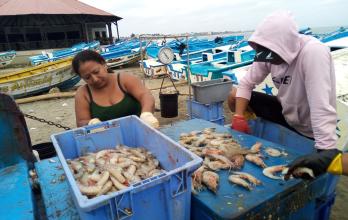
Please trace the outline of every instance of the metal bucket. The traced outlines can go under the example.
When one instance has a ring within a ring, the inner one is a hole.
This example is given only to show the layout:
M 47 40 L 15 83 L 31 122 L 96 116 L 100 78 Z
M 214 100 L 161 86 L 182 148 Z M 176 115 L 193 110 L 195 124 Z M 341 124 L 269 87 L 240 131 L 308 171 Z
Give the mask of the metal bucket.
M 166 118 L 170 118 L 177 117 L 178 115 L 178 99 L 179 93 L 175 86 L 175 85 L 170 75 L 168 74 L 164 76 L 162 81 L 160 90 L 159 94 L 161 113 L 161 117 Z M 165 94 L 167 93 L 162 93 L 162 89 L 164 80 L 166 77 L 169 77 L 176 92 L 175 93 L 171 93 Z
M 39 155 L 40 159 L 47 159 L 53 157 L 57 155 L 54 147 L 52 142 L 46 142 L 44 143 L 40 143 L 32 146 L 32 149 L 37 151 Z
M 160 93 L 159 95 L 160 103 L 161 117 L 166 118 L 170 118 L 177 117 L 178 115 L 178 99 L 179 93 L 171 94 L 164 94 Z

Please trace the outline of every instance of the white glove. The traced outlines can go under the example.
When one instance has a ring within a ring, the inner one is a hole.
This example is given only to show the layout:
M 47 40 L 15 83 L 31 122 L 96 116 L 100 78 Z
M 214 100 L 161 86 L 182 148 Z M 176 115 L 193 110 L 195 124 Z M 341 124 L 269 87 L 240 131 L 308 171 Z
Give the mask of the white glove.
M 88 122 L 88 126 L 89 125 L 97 124 L 101 122 L 98 118 L 94 118 L 92 119 Z
M 97 124 L 102 122 L 97 118 L 94 118 L 90 120 L 88 124 L 88 125 L 92 125 Z M 91 133 L 94 133 L 103 131 L 106 129 L 103 127 L 99 127 L 101 128 L 98 128 L 91 130 Z
M 154 128 L 159 128 L 159 121 L 154 116 L 151 112 L 142 112 L 140 116 L 140 119 L 146 123 L 147 124 Z

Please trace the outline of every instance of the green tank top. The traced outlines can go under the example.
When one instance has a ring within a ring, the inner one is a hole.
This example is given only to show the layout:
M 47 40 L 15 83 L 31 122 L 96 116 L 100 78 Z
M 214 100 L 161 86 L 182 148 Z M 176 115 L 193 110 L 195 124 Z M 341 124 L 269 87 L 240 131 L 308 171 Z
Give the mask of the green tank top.
M 89 94 L 90 100 L 90 107 L 91 117 L 94 118 L 98 118 L 102 121 L 105 121 L 122 117 L 131 115 L 135 115 L 140 116 L 141 112 L 141 106 L 139 102 L 132 96 L 125 91 L 122 87 L 120 83 L 120 74 L 118 74 L 117 77 L 117 82 L 120 89 L 124 94 L 124 98 L 119 102 L 113 105 L 109 106 L 101 106 L 97 104 L 93 101 L 92 94 L 90 89 L 87 84 L 87 89 Z

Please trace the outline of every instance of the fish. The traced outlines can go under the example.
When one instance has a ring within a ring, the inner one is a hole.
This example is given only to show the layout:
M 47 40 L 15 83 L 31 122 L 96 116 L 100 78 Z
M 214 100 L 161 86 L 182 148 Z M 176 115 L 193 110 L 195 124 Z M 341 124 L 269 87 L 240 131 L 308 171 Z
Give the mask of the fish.
M 267 166 L 264 162 L 261 157 L 257 155 L 247 154 L 245 158 L 247 160 L 263 168 L 266 168 Z
M 202 181 L 207 187 L 210 190 L 216 194 L 217 192 L 218 185 L 219 181 L 219 175 L 214 172 L 210 171 L 204 171 L 202 175 Z
M 221 161 L 221 162 L 225 164 L 230 168 L 232 168 L 233 165 L 231 161 L 226 157 L 222 155 L 214 154 L 210 154 L 212 155 L 207 155 L 211 158 L 215 160 Z
M 203 165 L 195 171 L 192 176 L 192 185 L 195 191 L 198 192 L 202 190 L 202 185 L 203 173 L 206 169 L 206 167 L 207 166 Z
M 238 175 L 241 178 L 246 180 L 250 182 L 254 185 L 261 185 L 262 183 L 261 181 L 252 175 L 248 173 L 244 172 L 233 172 L 234 175 Z
M 88 196 L 95 196 L 101 191 L 102 187 L 103 186 L 98 185 L 90 186 L 86 186 L 79 184 L 78 183 L 78 188 L 79 188 L 81 193 Z
M 277 165 L 275 166 L 268 167 L 264 169 L 263 170 L 263 174 L 267 177 L 273 179 L 278 179 L 282 180 L 284 179 L 285 169 L 288 168 L 284 165 Z M 276 173 L 280 173 L 282 175 L 276 175 Z
M 251 148 L 250 150 L 253 152 L 257 153 L 260 152 L 261 146 L 262 148 L 262 143 L 258 142 L 256 142 Z
M 113 185 L 112 181 L 108 180 L 98 193 L 96 196 L 98 196 L 106 194 L 110 191 Z
M 292 173 L 292 176 L 299 177 L 307 177 L 307 179 L 310 178 L 314 179 L 315 177 L 313 170 L 309 168 L 305 167 L 300 167 L 296 168 Z M 288 173 L 288 167 L 287 167 L 282 171 L 282 175 L 283 173 L 284 175 Z
M 252 188 L 249 184 L 248 182 L 243 179 L 238 175 L 230 175 L 228 178 L 228 179 L 230 182 L 243 187 L 249 190 L 250 192 L 252 189 Z
M 202 168 L 192 174 L 192 193 L 199 193 L 202 189 L 202 184 L 208 187 L 207 188 L 216 193 L 219 182 L 219 176 L 213 171 L 218 171 L 222 169 L 239 170 L 243 167 L 245 160 L 245 155 L 251 155 L 257 159 L 262 161 L 262 158 L 251 154 L 260 153 L 261 143 L 256 143 L 251 149 L 243 148 L 231 134 L 227 133 L 218 133 L 215 128 L 206 128 L 201 131 L 193 131 L 180 134 L 179 139 L 179 143 L 187 149 L 199 156 L 203 158 L 203 165 L 204 169 Z M 259 184 L 258 180 L 253 179 L 248 176 L 252 184 Z M 263 163 L 259 161 L 255 161 L 262 166 L 267 166 Z M 243 178 L 239 177 L 242 181 L 246 181 Z M 242 177 L 246 178 L 244 174 Z
M 267 154 L 272 157 L 279 157 L 283 155 L 287 156 L 286 155 L 286 153 L 284 152 L 278 151 L 280 150 L 273 148 L 269 147 L 265 149 L 266 154 Z
M 202 133 L 205 134 L 210 134 L 214 132 L 215 132 L 216 128 L 212 127 L 211 128 L 207 128 L 203 129 Z
M 81 193 L 89 198 L 92 198 L 97 196 L 109 194 L 111 192 L 121 190 L 126 188 L 130 185 L 150 177 L 156 176 L 164 172 L 159 162 L 152 154 L 152 153 L 141 147 L 130 147 L 123 145 L 118 145 L 114 148 L 106 149 L 93 153 L 89 153 L 83 156 L 67 161 L 69 167 L 79 188 Z
M 207 163 L 207 167 L 212 170 L 215 171 L 219 171 L 221 169 L 230 169 L 230 166 L 227 164 L 217 160 L 218 161 L 209 161 L 211 162 Z
M 237 169 L 238 170 L 242 168 L 244 164 L 245 159 L 243 155 L 239 154 L 240 155 L 233 155 L 233 156 L 229 158 L 233 165 L 232 164 L 233 169 Z

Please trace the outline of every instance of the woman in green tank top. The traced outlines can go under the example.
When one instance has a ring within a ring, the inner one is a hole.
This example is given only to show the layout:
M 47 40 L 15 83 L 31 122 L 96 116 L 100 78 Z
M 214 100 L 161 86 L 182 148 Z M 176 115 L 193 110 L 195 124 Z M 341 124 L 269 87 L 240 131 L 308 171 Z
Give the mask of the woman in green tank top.
M 77 54 L 72 61 L 73 70 L 86 82 L 86 85 L 80 87 L 77 91 L 75 97 L 75 109 L 77 126 L 82 126 L 96 122 L 109 120 L 130 115 L 137 115 L 148 124 L 154 127 L 158 127 L 158 121 L 153 115 L 154 105 L 155 103 L 154 98 L 150 92 L 141 82 L 137 77 L 129 74 L 115 74 L 111 71 L 108 71 L 104 58 L 97 52 L 89 50 L 85 50 Z

